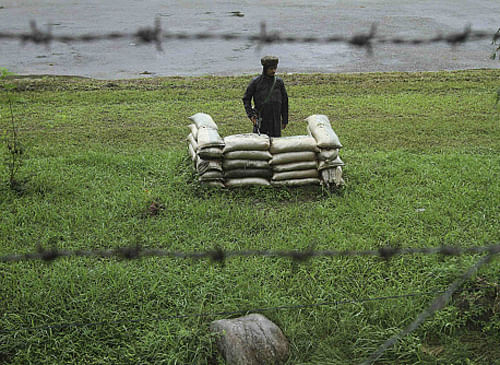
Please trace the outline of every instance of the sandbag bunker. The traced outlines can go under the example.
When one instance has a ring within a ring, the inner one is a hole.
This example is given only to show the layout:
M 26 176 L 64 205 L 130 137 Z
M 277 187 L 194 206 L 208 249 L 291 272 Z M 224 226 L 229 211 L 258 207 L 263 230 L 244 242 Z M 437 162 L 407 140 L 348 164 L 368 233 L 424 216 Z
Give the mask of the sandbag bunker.
M 193 122 L 189 126 L 191 132 L 187 137 L 189 151 L 200 182 L 208 185 L 222 187 L 237 187 L 253 185 L 266 186 L 292 186 L 321 185 L 331 188 L 343 186 L 342 170 L 343 162 L 339 156 L 339 151 L 342 146 L 326 115 L 312 115 L 306 119 L 308 125 L 307 130 L 309 135 L 304 135 L 285 137 L 272 137 L 252 133 L 231 135 L 223 138 L 219 135 L 217 126 L 209 114 L 198 113 L 188 118 Z

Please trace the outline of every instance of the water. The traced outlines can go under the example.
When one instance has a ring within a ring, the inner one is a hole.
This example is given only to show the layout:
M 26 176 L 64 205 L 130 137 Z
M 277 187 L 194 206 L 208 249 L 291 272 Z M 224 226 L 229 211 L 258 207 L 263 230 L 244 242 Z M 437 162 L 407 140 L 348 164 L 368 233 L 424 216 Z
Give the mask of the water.
M 489 31 L 493 34 L 500 26 L 500 2 L 489 0 L 462 1 L 458 0 L 422 1 L 393 0 L 281 1 L 212 1 L 193 0 L 181 2 L 170 0 L 153 0 L 146 2 L 135 0 L 123 0 L 117 3 L 110 0 L 47 0 L 34 2 L 30 0 L 1 0 L 0 7 L 0 31 L 28 32 L 30 20 L 36 20 L 39 27 L 45 29 L 47 24 L 52 24 L 53 34 L 76 34 L 121 31 L 133 32 L 141 27 L 152 26 L 157 15 L 161 20 L 163 29 L 171 31 L 253 34 L 259 33 L 261 22 L 266 22 L 268 31 L 278 31 L 284 35 L 309 35 L 316 36 L 337 35 L 350 36 L 354 33 L 367 32 L 373 23 L 377 23 L 377 33 L 384 36 L 431 37 L 440 32 L 445 33 L 462 31 L 467 24 L 473 29 Z M 372 57 L 366 51 L 341 44 L 271 44 L 259 49 L 251 42 L 210 40 L 202 41 L 170 41 L 163 44 L 164 52 L 158 52 L 154 45 L 137 45 L 133 39 L 92 43 L 52 43 L 49 49 L 42 45 L 28 44 L 22 46 L 16 41 L 0 41 L 0 65 L 18 74 L 45 74 L 76 75 L 104 79 L 114 79 L 180 75 L 237 75 L 261 72 L 260 59 L 263 55 L 272 54 L 280 57 L 279 72 L 363 72 L 386 71 L 429 71 L 486 68 L 500 68 L 500 62 L 489 59 L 494 48 L 489 40 L 464 44 L 453 49 L 444 43 L 417 47 L 385 45 L 376 45 Z

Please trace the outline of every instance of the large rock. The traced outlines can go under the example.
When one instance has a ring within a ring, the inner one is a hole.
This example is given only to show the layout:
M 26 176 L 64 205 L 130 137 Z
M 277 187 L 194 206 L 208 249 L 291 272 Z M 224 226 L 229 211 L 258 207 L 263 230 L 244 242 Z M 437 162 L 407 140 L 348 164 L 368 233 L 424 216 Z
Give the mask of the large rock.
M 229 320 L 225 319 L 212 322 L 210 326 L 211 331 L 217 334 L 217 347 L 229 365 L 233 365 L 282 364 L 286 362 L 289 350 L 288 341 L 278 326 L 260 314 L 251 314 L 246 316 Z

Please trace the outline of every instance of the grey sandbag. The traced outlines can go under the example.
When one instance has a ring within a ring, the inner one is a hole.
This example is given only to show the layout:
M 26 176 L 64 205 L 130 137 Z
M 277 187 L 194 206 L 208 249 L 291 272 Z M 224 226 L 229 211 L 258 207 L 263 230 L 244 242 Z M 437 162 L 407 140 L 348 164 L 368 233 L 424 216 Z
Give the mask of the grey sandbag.
M 281 137 L 277 137 L 271 138 L 271 142 L 270 151 L 273 154 L 289 152 L 296 152 L 307 151 L 320 152 L 316 144 L 316 140 L 310 136 L 306 136 L 298 135 L 300 136 Z
M 258 150 L 259 151 L 265 151 L 269 150 L 270 144 L 270 139 L 266 134 L 259 135 L 255 133 L 248 133 L 242 134 L 231 135 L 224 138 L 225 146 L 224 153 L 235 151 L 249 150 L 252 151 Z
M 313 178 L 317 178 L 319 177 L 318 170 L 316 169 L 310 169 L 306 170 L 302 170 L 290 171 L 275 173 L 273 174 L 272 179 L 273 181 L 288 180 L 296 179 Z
M 188 143 L 188 147 L 190 156 L 193 162 L 195 161 L 197 156 L 195 150 L 194 151 L 193 147 L 191 143 Z
M 223 173 L 219 171 L 209 171 L 199 176 L 199 181 L 205 181 L 218 180 L 222 180 L 223 178 Z
M 299 170 L 316 169 L 317 167 L 317 162 L 315 161 L 304 161 L 302 162 L 298 162 L 285 164 L 273 165 L 272 167 L 274 172 L 279 172 L 292 171 Z
M 226 187 L 240 187 L 253 185 L 262 186 L 270 186 L 271 184 L 269 180 L 262 178 L 256 177 L 252 177 L 254 178 L 234 178 L 226 179 L 225 183 Z
M 188 142 L 192 145 L 192 147 L 196 152 L 198 149 L 198 144 L 195 138 L 192 133 L 190 133 L 187 138 Z
M 221 148 L 224 147 L 224 142 L 218 133 L 219 132 L 215 129 L 203 127 L 199 128 L 197 141 L 198 145 L 198 149 L 205 148 L 213 147 L 217 147 Z
M 270 165 L 269 165 L 268 161 L 258 160 L 228 160 L 224 159 L 223 164 L 223 170 L 240 169 L 240 168 L 247 169 L 270 169 Z
M 225 186 L 223 182 L 221 181 L 214 180 L 212 181 L 202 181 L 201 184 L 207 186 L 221 188 L 225 188 Z
M 198 129 L 195 124 L 190 124 L 189 126 L 191 133 L 193 136 L 195 140 L 197 140 L 198 130 Z
M 320 180 L 317 178 L 305 178 L 303 179 L 295 179 L 287 180 L 273 181 L 270 183 L 274 186 L 297 186 L 316 185 L 320 185 Z
M 320 161 L 318 165 L 318 170 L 321 170 L 332 167 L 343 166 L 345 165 L 343 161 L 341 160 L 339 156 L 337 156 L 337 157 L 335 160 L 331 161 Z
M 223 155 L 222 149 L 220 148 L 213 147 L 211 148 L 203 148 L 198 150 L 198 155 L 204 159 L 222 159 Z
M 255 177 L 270 178 L 272 175 L 272 171 L 268 169 L 232 169 L 234 170 L 229 170 L 224 173 L 225 177 L 228 178 L 236 178 Z
M 316 153 L 309 151 L 302 152 L 289 152 L 277 154 L 274 155 L 269 163 L 272 165 L 284 164 L 297 162 L 308 161 L 316 161 Z
M 322 161 L 331 161 L 335 160 L 338 156 L 339 152 L 339 149 L 322 149 L 317 155 L 319 160 Z
M 308 131 L 316 141 L 318 147 L 323 148 L 343 148 L 338 137 L 333 130 L 327 116 L 323 115 L 312 115 L 305 119 L 308 123 Z
M 198 129 L 204 127 L 217 130 L 218 128 L 217 126 L 210 115 L 203 113 L 196 113 L 196 114 L 189 117 L 190 120 L 192 120 Z
M 225 153 L 224 156 L 225 159 L 238 159 L 259 160 L 270 160 L 272 157 L 271 153 L 267 151 L 248 151 L 242 150 L 244 151 L 234 151 Z
M 222 165 L 223 164 L 219 161 L 207 160 L 203 159 L 199 156 L 197 156 L 196 159 L 196 168 L 198 172 L 200 175 L 208 171 L 218 171 L 223 172 Z
M 345 182 L 342 177 L 342 167 L 340 166 L 339 166 L 331 168 L 325 169 L 321 171 L 321 177 L 324 184 L 328 186 L 333 185 L 338 186 L 336 187 L 344 186 Z

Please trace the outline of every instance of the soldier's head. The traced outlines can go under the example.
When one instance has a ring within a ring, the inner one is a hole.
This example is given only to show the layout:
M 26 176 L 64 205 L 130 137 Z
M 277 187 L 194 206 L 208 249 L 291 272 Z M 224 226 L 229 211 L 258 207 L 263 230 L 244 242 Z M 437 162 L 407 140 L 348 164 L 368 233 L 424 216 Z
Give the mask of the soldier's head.
M 266 56 L 261 59 L 261 63 L 263 67 L 263 72 L 265 75 L 273 77 L 276 73 L 277 67 L 279 61 L 278 57 L 270 56 Z

